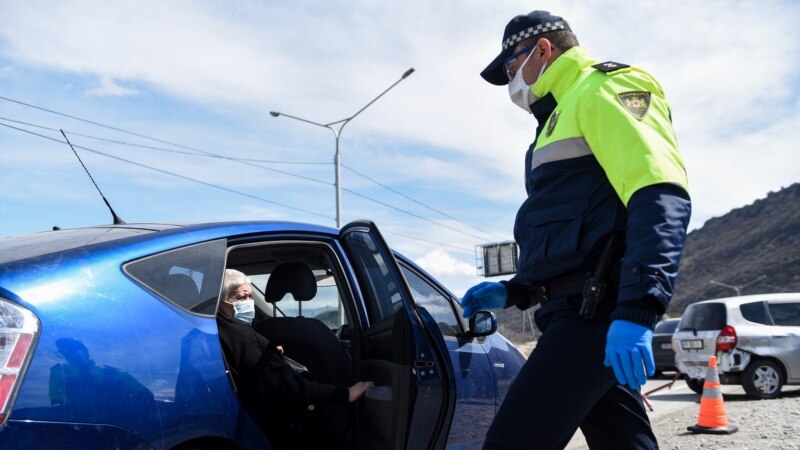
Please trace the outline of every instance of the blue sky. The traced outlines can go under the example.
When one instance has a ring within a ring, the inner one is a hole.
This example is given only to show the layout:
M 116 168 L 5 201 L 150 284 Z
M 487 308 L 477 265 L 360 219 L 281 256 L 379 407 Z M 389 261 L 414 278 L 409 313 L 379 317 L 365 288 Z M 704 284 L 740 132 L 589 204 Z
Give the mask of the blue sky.
M 676 131 L 689 174 L 694 207 L 691 229 L 800 180 L 800 160 L 795 153 L 799 135 L 800 4 L 790 1 L 735 2 L 575 1 L 518 2 L 485 0 L 380 2 L 366 1 L 221 1 L 3 1 L 0 5 L 0 103 L 0 123 L 61 140 L 61 128 L 75 145 L 133 161 L 139 166 L 79 148 L 78 152 L 118 214 L 127 222 L 279 219 L 335 225 L 334 138 L 328 130 L 268 114 L 272 109 L 325 124 L 350 116 L 412 68 L 417 70 L 346 126 L 341 137 L 343 222 L 367 217 L 376 221 L 391 244 L 441 279 L 458 295 L 476 281 L 474 245 L 512 238 L 513 217 L 524 198 L 522 157 L 534 133 L 535 121 L 510 103 L 505 89 L 486 84 L 477 74 L 499 51 L 503 27 L 513 15 L 543 8 L 566 17 L 584 46 L 599 60 L 613 60 L 643 67 L 658 78 L 671 101 Z M 0 236 L 109 223 L 110 215 L 67 145 L 0 125 Z M 233 158 L 258 159 L 261 167 L 197 155 L 201 151 Z M 109 126 L 104 127 L 23 105 L 19 102 Z M 141 166 L 145 165 L 201 181 L 196 183 Z

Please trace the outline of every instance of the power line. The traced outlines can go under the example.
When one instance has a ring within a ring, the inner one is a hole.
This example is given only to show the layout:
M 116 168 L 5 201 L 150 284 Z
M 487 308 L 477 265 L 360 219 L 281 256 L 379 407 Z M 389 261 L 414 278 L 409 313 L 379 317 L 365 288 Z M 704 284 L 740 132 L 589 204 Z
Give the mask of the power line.
M 140 144 L 90 135 L 69 131 L 68 134 L 100 141 L 116 144 L 146 149 L 184 155 L 204 157 L 221 159 L 244 162 L 253 162 L 275 164 L 298 165 L 331 165 L 334 163 L 326 162 L 313 162 L 295 161 L 273 160 L 250 158 L 232 157 L 210 153 L 198 153 L 194 151 L 179 150 Z M 53 131 L 59 131 L 59 129 L 12 119 L 0 116 L 0 120 L 46 130 Z
M 473 234 L 435 221 L 432 219 L 427 218 L 403 209 L 391 205 L 359 193 L 349 189 L 343 188 L 343 190 L 347 192 L 362 198 L 379 204 L 419 219 L 454 231 L 479 239 L 484 239 L 481 237 Z
M 200 184 L 220 190 L 299 211 L 314 215 L 320 217 L 333 220 L 335 218 L 301 208 L 295 207 L 214 184 L 169 171 L 133 161 L 94 149 L 78 145 L 74 146 L 86 151 L 144 168 Z M 449 229 L 480 239 L 479 237 L 447 225 L 442 224 L 435 221 L 405 210 L 401 209 L 359 193 L 348 189 L 343 189 L 352 194 L 411 216 L 434 224 Z M 468 252 L 472 252 L 474 250 L 419 238 L 398 233 L 392 233 L 410 239 Z M 10 125 L 0 122 L 2 126 L 62 144 L 67 142 L 28 130 Z M 7 119 L 0 117 L 1 119 L 49 130 L 50 128 Z
M 200 150 L 196 150 L 198 153 L 147 146 L 125 142 L 90 136 L 72 132 L 67 132 L 72 135 L 87 137 L 94 139 L 102 140 L 110 142 L 155 150 L 181 154 L 191 156 L 208 157 L 232 161 L 250 166 L 255 167 L 289 176 L 325 185 L 332 186 L 332 183 L 322 180 L 282 170 L 259 165 L 241 158 L 235 158 L 204 151 Z M 60 129 L 33 124 L 26 122 L 0 117 L 0 120 L 3 120 L 14 123 L 23 124 L 29 126 L 52 131 L 60 131 Z
M 248 158 L 242 158 L 230 157 L 222 155 L 197 153 L 196 151 L 186 151 L 145 145 L 101 137 L 69 131 L 68 134 L 100 141 L 133 147 L 185 155 L 215 158 L 239 161 L 244 162 L 254 162 L 276 164 L 299 165 L 331 165 L 334 163 L 326 162 L 312 162 L 294 161 L 272 160 Z M 0 120 L 46 130 L 53 131 L 61 131 L 55 128 L 12 119 L 0 116 Z
M 41 107 L 2 96 L 0 96 L 0 100 L 3 100 L 46 112 L 80 121 L 104 128 L 135 136 L 153 141 L 203 153 L 207 153 L 205 151 L 187 146 L 156 138 L 108 125 L 68 114 Z
M 140 167 L 148 169 L 164 174 L 172 176 L 197 183 L 220 190 L 239 195 L 256 200 L 268 203 L 328 219 L 333 220 L 333 217 L 328 216 L 301 208 L 285 204 L 218 185 L 162 169 L 133 161 L 97 150 L 78 145 L 75 145 L 77 148 Z M 56 142 L 63 144 L 67 142 L 54 138 L 38 133 L 9 125 L 1 122 L 0 125 Z
M 109 125 L 16 100 L 0 96 L 0 100 L 3 100 L 94 125 L 123 133 L 189 150 L 193 152 L 181 152 L 174 150 L 129 143 L 69 132 L 73 135 L 108 141 L 124 145 L 130 145 L 154 150 L 185 154 L 189 156 L 204 156 L 228 160 L 297 178 L 325 185 L 332 186 L 333 184 L 325 181 L 293 173 L 256 164 L 254 160 L 224 156 L 207 151 L 130 131 Z M 367 179 L 392 192 L 461 224 L 498 238 L 504 239 L 506 238 L 466 223 L 433 207 L 427 205 L 369 177 L 349 167 L 342 165 L 354 173 Z M 358 193 L 349 189 L 342 189 L 352 194 L 411 216 L 480 240 L 485 240 L 485 238 L 435 221 Z M 13 120 L 0 117 L 0 119 L 55 131 L 55 129 Z
M 439 246 L 446 247 L 458 250 L 469 253 L 473 253 L 474 249 L 462 247 L 446 244 L 417 237 L 407 235 L 399 233 L 382 230 L 383 234 L 399 236 L 405 238 L 432 244 Z
M 459 219 L 430 206 L 392 188 L 368 176 L 353 169 L 346 165 L 342 164 L 344 168 L 394 193 L 415 203 L 461 224 L 495 237 L 502 239 L 506 239 L 506 238 L 462 221 Z

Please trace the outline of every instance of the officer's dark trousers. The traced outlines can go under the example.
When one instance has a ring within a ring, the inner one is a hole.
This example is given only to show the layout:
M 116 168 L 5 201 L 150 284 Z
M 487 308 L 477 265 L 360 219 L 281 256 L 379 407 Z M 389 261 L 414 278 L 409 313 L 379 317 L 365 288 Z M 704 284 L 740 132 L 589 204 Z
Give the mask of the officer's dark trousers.
M 534 350 L 508 391 L 486 437 L 484 449 L 564 449 L 579 426 L 591 449 L 658 449 L 639 391 L 618 385 L 612 369 L 604 366 L 606 334 L 610 324 L 611 306 L 602 305 L 595 320 L 581 319 L 576 312 L 580 298 L 553 299 L 540 307 L 535 316 L 537 325 L 543 333 Z

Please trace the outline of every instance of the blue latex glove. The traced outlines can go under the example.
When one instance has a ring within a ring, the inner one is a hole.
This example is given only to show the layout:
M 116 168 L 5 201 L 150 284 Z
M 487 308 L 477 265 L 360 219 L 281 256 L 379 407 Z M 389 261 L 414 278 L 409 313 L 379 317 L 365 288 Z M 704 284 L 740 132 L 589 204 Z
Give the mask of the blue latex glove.
M 463 314 L 463 318 L 469 318 L 475 315 L 479 310 L 490 309 L 496 309 L 504 307 L 506 304 L 508 293 L 506 286 L 501 283 L 495 282 L 483 282 L 470 288 L 463 297 L 460 303 L 464 309 Z
M 626 385 L 637 391 L 647 380 L 644 368 L 651 377 L 655 372 L 655 367 L 652 349 L 652 330 L 642 325 L 624 320 L 613 320 L 607 335 L 606 352 L 604 365 L 612 367 L 619 384 Z

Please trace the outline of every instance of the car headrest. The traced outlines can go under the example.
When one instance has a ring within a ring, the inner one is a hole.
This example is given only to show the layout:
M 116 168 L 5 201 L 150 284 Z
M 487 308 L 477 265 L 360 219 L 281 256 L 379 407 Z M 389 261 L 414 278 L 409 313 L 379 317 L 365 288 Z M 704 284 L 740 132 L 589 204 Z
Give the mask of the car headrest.
M 174 301 L 186 302 L 192 300 L 196 300 L 199 296 L 199 292 L 198 287 L 194 280 L 188 275 L 180 273 L 176 273 L 174 274 L 169 274 L 165 285 L 163 291 L 165 295 Z
M 304 263 L 298 262 L 282 263 L 272 271 L 268 280 L 265 292 L 265 299 L 267 302 L 274 303 L 281 300 L 287 293 L 291 293 L 296 301 L 307 301 L 312 299 L 316 295 L 317 289 L 316 280 L 311 270 Z

